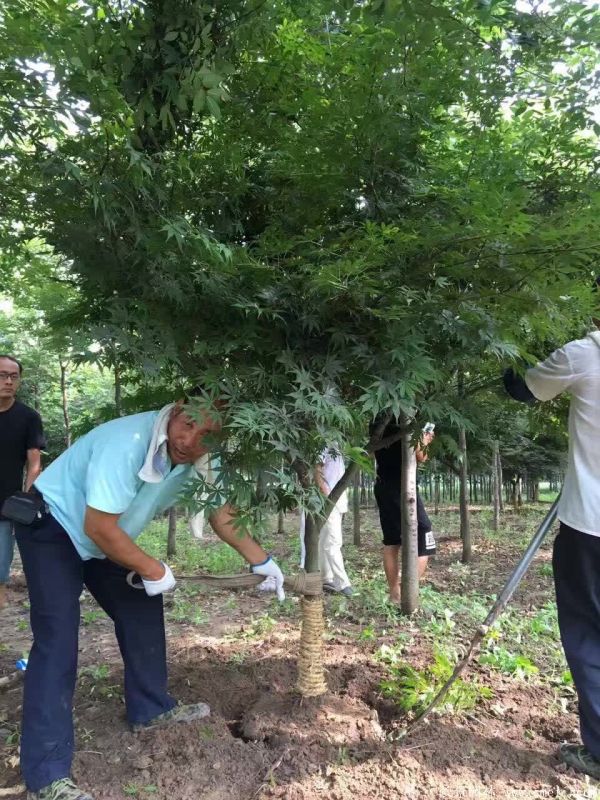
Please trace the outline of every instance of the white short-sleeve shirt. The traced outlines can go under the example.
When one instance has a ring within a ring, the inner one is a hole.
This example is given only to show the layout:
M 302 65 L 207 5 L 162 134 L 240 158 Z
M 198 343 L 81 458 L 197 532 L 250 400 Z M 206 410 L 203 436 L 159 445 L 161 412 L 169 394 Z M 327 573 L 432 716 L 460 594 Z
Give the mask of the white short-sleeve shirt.
M 571 396 L 569 415 L 569 441 L 568 466 L 558 510 L 558 518 L 570 527 L 591 535 L 600 536 L 600 331 L 594 331 L 583 339 L 570 342 L 553 353 L 547 360 L 528 370 L 525 375 L 525 383 L 536 398 L 543 401 L 550 400 L 566 390 Z

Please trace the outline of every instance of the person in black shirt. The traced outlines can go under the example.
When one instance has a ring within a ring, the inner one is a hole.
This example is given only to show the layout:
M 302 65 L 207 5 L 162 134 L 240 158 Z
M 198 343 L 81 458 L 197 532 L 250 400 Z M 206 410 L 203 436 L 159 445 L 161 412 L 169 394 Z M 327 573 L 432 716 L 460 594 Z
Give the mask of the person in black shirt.
M 379 510 L 380 522 L 383 534 L 383 563 L 389 590 L 390 601 L 397 605 L 400 601 L 399 558 L 402 536 L 401 476 L 402 464 L 402 443 L 400 439 L 386 447 L 375 451 L 377 470 L 375 486 L 375 496 Z M 418 552 L 419 556 L 419 578 L 426 570 L 429 556 L 435 554 L 436 546 L 431 524 L 417 489 Z M 393 420 L 386 428 L 382 436 L 383 439 L 392 436 L 400 430 Z M 427 460 L 427 454 L 419 446 L 415 452 L 418 463 Z M 425 448 L 433 438 L 432 431 L 422 434 L 421 443 Z
M 45 448 L 45 443 L 41 418 L 37 412 L 16 399 L 16 394 L 20 385 L 22 374 L 22 366 L 18 360 L 8 355 L 0 355 L 0 508 L 8 497 L 23 489 L 28 490 L 41 472 L 41 449 Z M 6 589 L 13 557 L 14 541 L 11 522 L 0 516 L 0 609 L 6 605 Z

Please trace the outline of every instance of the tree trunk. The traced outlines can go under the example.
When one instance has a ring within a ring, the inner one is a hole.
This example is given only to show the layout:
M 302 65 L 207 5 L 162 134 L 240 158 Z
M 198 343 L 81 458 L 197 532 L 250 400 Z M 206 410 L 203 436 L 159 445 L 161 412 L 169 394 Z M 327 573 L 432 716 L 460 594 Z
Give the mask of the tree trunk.
M 65 436 L 65 444 L 66 448 L 69 448 L 71 444 L 71 435 L 69 409 L 68 394 L 68 361 L 64 361 L 59 357 L 60 373 L 60 383 Z
M 496 464 L 498 487 L 499 485 L 499 509 L 501 513 L 504 511 L 504 499 L 502 490 L 503 484 L 503 477 L 502 464 L 501 457 L 499 449 L 499 444 L 498 442 L 497 459 Z
M 410 615 L 418 609 L 419 603 L 418 546 L 416 488 L 416 457 L 410 441 L 410 433 L 406 432 L 402 438 L 401 510 L 403 538 L 401 551 L 402 559 L 401 592 L 401 610 L 403 614 Z
M 499 530 L 500 508 L 502 489 L 499 479 L 499 472 L 497 468 L 499 457 L 499 441 L 494 441 L 493 447 L 492 470 L 493 502 L 493 517 L 492 528 L 495 532 Z
M 115 412 L 117 417 L 122 416 L 122 395 L 121 374 L 119 365 L 115 357 L 114 366 L 114 394 Z
M 278 516 L 277 533 L 279 535 L 285 535 L 285 528 L 284 526 L 285 516 L 284 512 L 281 508 L 278 512 Z
M 362 471 L 360 474 L 360 502 L 361 506 L 365 507 L 367 506 L 366 485 L 366 481 L 365 476 Z
M 298 679 L 297 686 L 298 690 L 303 697 L 319 696 L 327 691 L 323 661 L 324 610 L 322 596 L 315 597 L 303 596 L 301 602 L 301 625 L 300 648 L 298 663 Z M 319 572 L 319 521 L 311 515 L 306 514 L 305 523 L 305 545 L 306 549 L 305 570 L 309 573 Z
M 360 487 L 360 474 L 358 470 L 354 477 L 353 491 L 352 495 L 353 509 L 353 542 L 356 547 L 361 547 L 361 532 L 360 509 L 360 497 L 359 493 Z
M 464 428 L 459 428 L 459 446 L 461 454 L 461 459 L 459 481 L 460 529 L 461 537 L 463 545 L 462 552 L 462 563 L 470 563 L 472 555 L 472 549 L 470 523 L 467 493 L 468 471 L 466 432 Z
M 167 559 L 170 559 L 176 555 L 176 538 L 177 516 L 177 512 L 175 507 L 171 507 L 169 511 L 168 520 L 167 554 Z

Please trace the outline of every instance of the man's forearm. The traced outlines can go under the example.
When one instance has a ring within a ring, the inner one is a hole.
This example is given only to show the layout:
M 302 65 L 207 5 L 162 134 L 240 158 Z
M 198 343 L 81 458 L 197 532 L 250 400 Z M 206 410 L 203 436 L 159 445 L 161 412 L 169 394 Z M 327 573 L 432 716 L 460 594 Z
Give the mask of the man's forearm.
M 28 466 L 26 470 L 25 481 L 25 491 L 29 492 L 34 482 L 41 473 L 42 471 L 41 466 Z
M 134 543 L 117 524 L 95 525 L 86 518 L 85 532 L 105 555 L 113 561 L 128 569 L 132 570 L 148 580 L 158 580 L 164 575 L 164 568 L 158 560 L 150 556 Z
M 234 511 L 231 506 L 225 505 L 209 517 L 209 520 L 213 529 L 219 538 L 231 546 L 250 564 L 258 564 L 264 561 L 268 557 L 267 554 L 259 544 L 246 534 L 242 534 L 236 529 L 234 524 L 235 520 Z

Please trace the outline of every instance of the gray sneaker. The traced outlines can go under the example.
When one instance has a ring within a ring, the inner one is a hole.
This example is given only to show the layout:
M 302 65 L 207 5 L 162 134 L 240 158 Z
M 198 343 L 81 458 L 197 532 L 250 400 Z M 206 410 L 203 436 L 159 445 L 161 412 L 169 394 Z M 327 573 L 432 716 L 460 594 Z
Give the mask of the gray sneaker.
M 146 723 L 133 724 L 132 727 L 133 732 L 137 732 L 156 728 L 176 723 L 189 722 L 205 718 L 210 716 L 210 707 L 204 703 L 198 703 L 194 704 L 179 704 L 170 710 L 159 715 Z
M 77 787 L 70 778 L 63 778 L 55 781 L 38 791 L 27 793 L 27 800 L 94 800 L 91 796 Z
M 588 775 L 596 780 L 600 780 L 600 761 L 593 756 L 583 745 L 563 744 L 559 750 L 560 756 L 564 763 L 578 771 Z
M 340 593 L 347 597 L 352 597 L 354 593 L 352 586 L 348 585 L 340 590 Z

